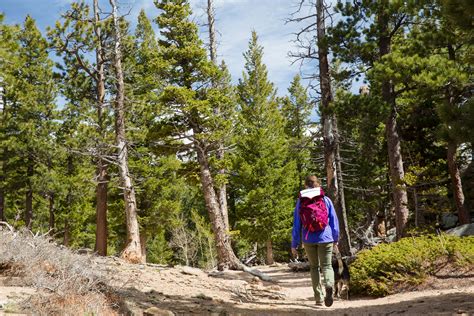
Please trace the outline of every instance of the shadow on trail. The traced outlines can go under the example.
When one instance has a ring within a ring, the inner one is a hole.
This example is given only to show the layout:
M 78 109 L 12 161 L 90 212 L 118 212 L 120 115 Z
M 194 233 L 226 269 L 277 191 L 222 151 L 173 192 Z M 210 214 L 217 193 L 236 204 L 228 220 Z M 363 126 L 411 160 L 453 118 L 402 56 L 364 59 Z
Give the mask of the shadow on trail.
M 177 315 L 227 315 L 231 316 L 258 315 L 264 316 L 269 315 L 316 315 L 320 314 L 329 315 L 430 315 L 471 315 L 474 311 L 474 294 L 458 293 L 416 298 L 411 300 L 375 305 L 373 300 L 357 300 L 352 302 L 357 307 L 343 307 L 338 305 L 350 306 L 351 302 L 341 303 L 336 301 L 332 308 L 317 307 L 311 303 L 293 304 L 287 301 L 281 300 L 262 302 L 257 301 L 246 304 L 239 302 L 239 297 L 235 297 L 235 303 L 222 301 L 205 297 L 185 297 L 174 295 L 167 295 L 153 290 L 147 293 L 141 292 L 133 288 L 117 290 L 119 295 L 127 298 L 128 306 L 136 306 L 143 311 L 151 307 L 156 307 L 174 312 Z M 135 310 L 123 310 L 128 314 L 135 314 Z

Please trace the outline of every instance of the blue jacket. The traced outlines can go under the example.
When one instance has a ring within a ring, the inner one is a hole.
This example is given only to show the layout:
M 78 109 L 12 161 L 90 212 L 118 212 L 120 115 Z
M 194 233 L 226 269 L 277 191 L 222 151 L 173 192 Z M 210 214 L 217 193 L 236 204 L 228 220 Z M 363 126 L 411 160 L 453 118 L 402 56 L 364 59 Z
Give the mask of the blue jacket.
M 303 235 L 303 243 L 324 243 L 337 242 L 339 238 L 339 224 L 337 216 L 335 212 L 334 206 L 332 202 L 328 197 L 324 196 L 324 200 L 326 204 L 328 211 L 328 218 L 329 222 L 325 229 L 321 231 L 315 232 L 308 232 L 302 225 L 299 214 L 300 201 L 298 198 L 294 211 L 294 217 L 292 235 L 292 248 L 296 248 L 301 242 L 301 235 Z

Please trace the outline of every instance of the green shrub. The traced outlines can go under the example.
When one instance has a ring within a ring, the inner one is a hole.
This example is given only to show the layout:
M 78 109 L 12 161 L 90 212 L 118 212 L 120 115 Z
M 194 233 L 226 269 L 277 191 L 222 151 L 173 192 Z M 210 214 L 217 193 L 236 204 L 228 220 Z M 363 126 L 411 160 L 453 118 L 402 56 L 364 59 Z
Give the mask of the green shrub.
M 359 253 L 357 258 L 350 267 L 351 279 L 351 293 L 374 296 L 384 296 L 395 292 L 405 286 L 413 286 L 423 283 L 429 275 L 434 275 L 442 268 L 448 266 L 461 270 L 474 267 L 474 236 L 466 237 L 449 236 L 444 234 L 440 236 L 432 235 L 404 238 L 397 242 L 379 245 L 369 250 L 364 250 Z

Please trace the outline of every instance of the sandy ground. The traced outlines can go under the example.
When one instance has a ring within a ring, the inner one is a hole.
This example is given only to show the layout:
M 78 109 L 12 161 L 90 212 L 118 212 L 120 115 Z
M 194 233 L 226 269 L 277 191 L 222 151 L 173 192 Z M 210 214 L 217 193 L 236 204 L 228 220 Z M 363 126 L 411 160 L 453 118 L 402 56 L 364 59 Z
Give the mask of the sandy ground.
M 363 298 L 335 301 L 332 307 L 318 307 L 314 304 L 309 272 L 293 272 L 285 265 L 255 267 L 273 277 L 273 282 L 262 282 L 248 273 L 233 271 L 207 273 L 198 269 L 183 267 L 170 268 L 165 266 L 129 265 L 117 259 L 96 259 L 98 267 L 105 267 L 114 273 L 114 283 L 119 295 L 126 297 L 126 306 L 133 314 L 140 315 L 145 311 L 159 313 L 169 311 L 177 315 L 315 315 L 319 314 L 334 315 L 474 315 L 474 274 L 458 278 L 431 279 L 422 291 L 406 292 L 378 299 Z

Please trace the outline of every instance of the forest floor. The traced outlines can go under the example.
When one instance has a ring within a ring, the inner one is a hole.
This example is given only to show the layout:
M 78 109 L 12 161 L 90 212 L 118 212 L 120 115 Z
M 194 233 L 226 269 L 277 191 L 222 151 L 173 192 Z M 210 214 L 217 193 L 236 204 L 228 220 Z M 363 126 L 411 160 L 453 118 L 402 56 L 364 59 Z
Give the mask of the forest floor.
M 294 315 L 400 315 L 474 315 L 474 275 L 454 277 L 433 278 L 415 291 L 405 292 L 381 298 L 354 298 L 349 301 L 337 299 L 332 307 L 316 307 L 313 297 L 309 272 L 293 272 L 284 264 L 254 267 L 272 277 L 273 282 L 263 282 L 248 273 L 236 271 L 216 272 L 206 272 L 199 269 L 184 267 L 171 267 L 156 265 L 132 265 L 113 257 L 92 257 L 91 264 L 107 276 L 109 285 L 113 290 L 117 302 L 125 313 L 135 315 Z M 12 282 L 3 282 L 0 276 L 0 314 L 8 312 L 8 307 L 34 293 L 32 288 L 11 286 Z

